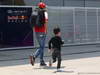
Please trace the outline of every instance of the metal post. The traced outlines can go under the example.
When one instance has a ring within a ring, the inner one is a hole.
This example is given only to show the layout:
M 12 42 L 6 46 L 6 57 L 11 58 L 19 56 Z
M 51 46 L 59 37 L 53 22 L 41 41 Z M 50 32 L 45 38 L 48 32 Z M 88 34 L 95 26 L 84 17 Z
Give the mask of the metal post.
M 86 31 L 86 40 L 88 40 L 88 33 L 87 22 L 87 9 L 85 9 L 85 19 Z
M 63 6 L 65 6 L 65 0 L 63 0 Z
M 98 15 L 98 7 L 96 10 L 97 22 L 97 42 L 99 39 L 99 21 L 98 18 L 99 20 Z
M 12 5 L 14 5 L 14 0 L 12 0 Z
M 84 8 L 85 6 L 85 0 L 84 1 Z
M 75 44 L 76 37 L 76 33 L 75 22 L 75 7 L 73 10 L 73 20 L 74 30 L 73 34 L 74 32 L 74 42 Z

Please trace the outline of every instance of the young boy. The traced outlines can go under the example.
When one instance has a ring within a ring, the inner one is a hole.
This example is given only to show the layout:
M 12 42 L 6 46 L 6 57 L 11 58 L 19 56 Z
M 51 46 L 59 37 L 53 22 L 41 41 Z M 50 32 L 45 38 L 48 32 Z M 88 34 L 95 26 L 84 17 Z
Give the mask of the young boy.
M 62 41 L 61 36 L 60 28 L 54 28 L 53 32 L 55 36 L 51 38 L 48 44 L 49 46 L 49 50 L 52 51 L 52 55 L 53 63 L 55 63 L 57 58 L 58 61 L 57 66 L 57 71 L 62 71 L 60 70 L 61 64 L 61 47 L 63 43 L 64 45 L 64 41 Z

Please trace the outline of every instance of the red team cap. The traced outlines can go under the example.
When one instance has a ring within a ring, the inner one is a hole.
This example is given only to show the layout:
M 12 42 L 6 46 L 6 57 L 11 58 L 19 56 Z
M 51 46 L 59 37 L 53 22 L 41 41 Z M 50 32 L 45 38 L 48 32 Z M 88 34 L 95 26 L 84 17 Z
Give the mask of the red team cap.
M 46 4 L 42 2 L 41 2 L 38 4 L 39 8 L 46 8 Z

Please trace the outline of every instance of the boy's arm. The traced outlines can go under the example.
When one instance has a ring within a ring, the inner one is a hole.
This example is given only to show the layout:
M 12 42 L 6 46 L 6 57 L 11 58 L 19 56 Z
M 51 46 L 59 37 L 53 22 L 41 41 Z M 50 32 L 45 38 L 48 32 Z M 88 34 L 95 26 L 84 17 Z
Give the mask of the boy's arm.
M 52 39 L 51 39 L 48 44 L 49 49 L 51 49 L 51 47 Z
M 48 50 L 49 53 L 51 53 L 52 49 L 52 44 L 51 46 L 52 42 L 52 39 L 51 39 L 48 44 L 49 49 Z
M 63 41 L 60 37 L 60 43 L 63 44 L 64 44 L 64 39 Z

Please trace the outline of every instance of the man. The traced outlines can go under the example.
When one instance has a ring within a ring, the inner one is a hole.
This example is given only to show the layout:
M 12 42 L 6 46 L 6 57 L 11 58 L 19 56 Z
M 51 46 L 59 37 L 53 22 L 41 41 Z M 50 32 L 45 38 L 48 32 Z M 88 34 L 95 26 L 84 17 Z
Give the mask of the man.
M 38 11 L 43 10 L 44 12 L 44 17 L 46 18 L 41 20 L 43 21 L 44 19 L 45 23 L 41 26 L 34 26 L 34 32 L 36 33 L 36 37 L 38 41 L 39 45 L 39 47 L 35 53 L 34 55 L 30 56 L 30 62 L 32 65 L 33 66 L 34 66 L 35 60 L 39 55 L 40 57 L 40 66 L 46 66 L 45 62 L 43 58 L 44 54 L 45 43 L 47 32 L 47 28 L 48 18 L 48 14 L 46 10 L 45 11 L 46 7 L 46 4 L 42 2 L 41 1 L 38 5 Z

